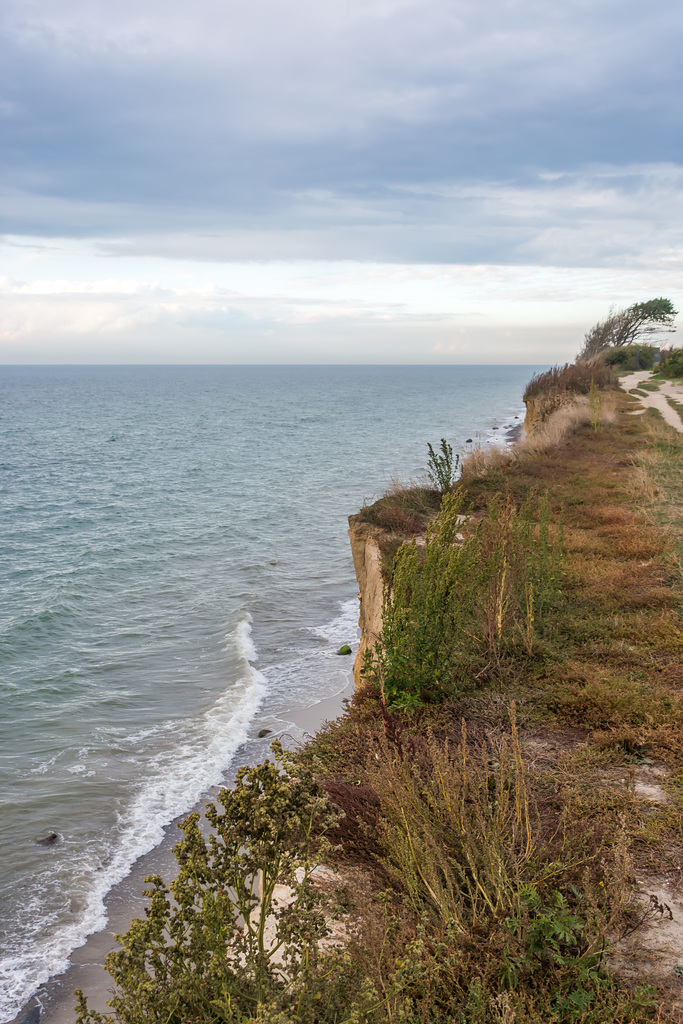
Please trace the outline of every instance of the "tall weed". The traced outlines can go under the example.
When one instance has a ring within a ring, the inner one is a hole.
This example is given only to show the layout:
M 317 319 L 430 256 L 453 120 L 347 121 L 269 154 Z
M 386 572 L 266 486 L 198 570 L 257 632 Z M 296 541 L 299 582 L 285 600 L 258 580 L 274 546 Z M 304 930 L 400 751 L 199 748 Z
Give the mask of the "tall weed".
M 545 612 L 553 605 L 559 590 L 562 559 L 562 531 L 551 527 L 547 500 L 531 497 L 518 509 L 511 497 L 496 496 L 476 526 L 463 513 L 463 492 L 459 489 L 445 496 L 439 513 L 430 524 L 423 549 L 414 542 L 402 546 L 395 557 L 391 590 L 386 595 L 382 630 L 371 667 L 379 681 L 387 704 L 398 708 L 457 694 L 468 681 L 488 673 L 500 673 L 507 657 L 515 653 L 533 656 Z
M 369 772 L 370 780 L 381 804 L 383 845 L 387 852 L 384 864 L 397 887 L 406 893 L 418 914 L 428 905 L 443 925 L 458 932 L 469 934 L 495 917 L 522 913 L 519 895 L 522 867 L 535 849 L 528 790 L 512 704 L 510 716 L 513 731 L 489 750 L 486 746 L 474 752 L 468 744 L 466 727 L 463 721 L 460 742 L 452 749 L 429 734 L 423 756 L 423 764 L 416 770 L 415 757 L 396 758 L 386 740 L 381 741 L 382 753 Z

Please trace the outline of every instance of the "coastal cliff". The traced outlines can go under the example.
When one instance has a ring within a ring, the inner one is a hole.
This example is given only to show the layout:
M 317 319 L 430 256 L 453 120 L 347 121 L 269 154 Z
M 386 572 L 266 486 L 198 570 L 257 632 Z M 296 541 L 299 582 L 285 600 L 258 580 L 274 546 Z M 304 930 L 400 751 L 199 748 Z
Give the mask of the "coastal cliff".
M 572 392 L 552 392 L 550 393 L 543 393 L 533 396 L 525 396 L 524 401 L 526 408 L 524 426 L 527 437 L 537 433 L 540 428 L 549 418 L 552 414 L 562 407 L 570 405 L 576 400 L 576 394 Z
M 567 364 L 563 367 L 554 367 L 547 372 L 535 375 L 528 384 L 523 396 L 526 409 L 524 424 L 527 437 L 537 433 L 540 427 L 544 423 L 559 409 L 573 404 L 579 396 L 588 396 L 592 389 L 600 389 L 609 386 L 611 380 L 609 366 L 579 360 L 572 364 Z
M 365 652 L 374 645 L 381 630 L 383 605 L 384 585 L 382 570 L 382 546 L 380 538 L 385 539 L 388 531 L 371 523 L 365 522 L 357 515 L 351 515 L 349 519 L 349 535 L 354 566 L 359 587 L 359 623 L 361 634 L 354 664 L 354 675 L 356 690 L 360 690 L 362 683 L 362 668 Z
M 525 398 L 526 412 L 524 422 L 524 426 L 527 436 L 532 435 L 538 428 L 547 414 L 540 399 L 534 398 Z

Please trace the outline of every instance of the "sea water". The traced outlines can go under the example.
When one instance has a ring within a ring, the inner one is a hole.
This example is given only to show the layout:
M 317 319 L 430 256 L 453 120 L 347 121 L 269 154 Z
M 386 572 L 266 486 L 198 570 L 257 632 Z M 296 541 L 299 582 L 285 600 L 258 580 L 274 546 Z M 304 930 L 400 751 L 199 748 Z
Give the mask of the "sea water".
M 393 474 L 407 481 L 425 472 L 427 443 L 445 437 L 458 449 L 471 437 L 488 444 L 523 417 L 522 390 L 536 367 L 419 366 L 137 367 L 0 367 L 0 808 L 0 1021 L 9 1021 L 40 984 L 67 966 L 71 952 L 106 921 L 104 899 L 139 857 L 158 846 L 171 819 L 189 810 L 210 787 L 220 784 L 259 725 L 277 720 L 291 706 L 313 704 L 343 689 L 351 663 L 334 652 L 356 636 L 357 590 L 346 532 L 346 517 L 383 492 Z M 39 844 L 52 832 L 60 841 Z

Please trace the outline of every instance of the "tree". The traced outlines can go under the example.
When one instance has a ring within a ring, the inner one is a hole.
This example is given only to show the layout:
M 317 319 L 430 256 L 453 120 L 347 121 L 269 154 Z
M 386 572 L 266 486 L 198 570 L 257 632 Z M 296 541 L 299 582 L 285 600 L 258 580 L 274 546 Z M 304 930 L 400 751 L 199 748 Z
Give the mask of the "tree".
M 585 360 L 593 358 L 605 348 L 618 347 L 634 344 L 641 338 L 664 332 L 675 332 L 673 321 L 678 312 L 669 299 L 661 297 L 640 303 L 636 303 L 625 309 L 618 311 L 612 308 L 606 320 L 598 323 L 585 335 L 584 344 L 579 357 Z

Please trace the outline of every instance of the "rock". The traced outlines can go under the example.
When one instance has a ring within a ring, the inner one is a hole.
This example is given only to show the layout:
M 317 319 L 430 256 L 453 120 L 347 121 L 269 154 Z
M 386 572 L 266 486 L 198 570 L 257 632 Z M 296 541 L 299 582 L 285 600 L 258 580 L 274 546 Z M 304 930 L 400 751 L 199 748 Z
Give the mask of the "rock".
M 350 645 L 343 645 L 337 652 L 338 655 L 350 655 L 352 652 Z
M 18 1024 L 39 1024 L 40 1016 L 40 1007 L 36 1005 L 29 1010 L 19 1019 Z
M 497 430 L 500 428 L 498 427 L 493 427 L 492 430 Z
M 262 728 L 258 733 L 258 738 L 263 738 L 268 735 L 273 731 L 267 728 Z
M 36 840 L 37 845 L 46 846 L 51 846 L 56 844 L 60 842 L 62 838 L 58 833 L 54 832 L 50 832 L 45 836 L 41 838 Z
M 468 438 L 465 443 L 472 443 L 473 439 L 472 438 Z

